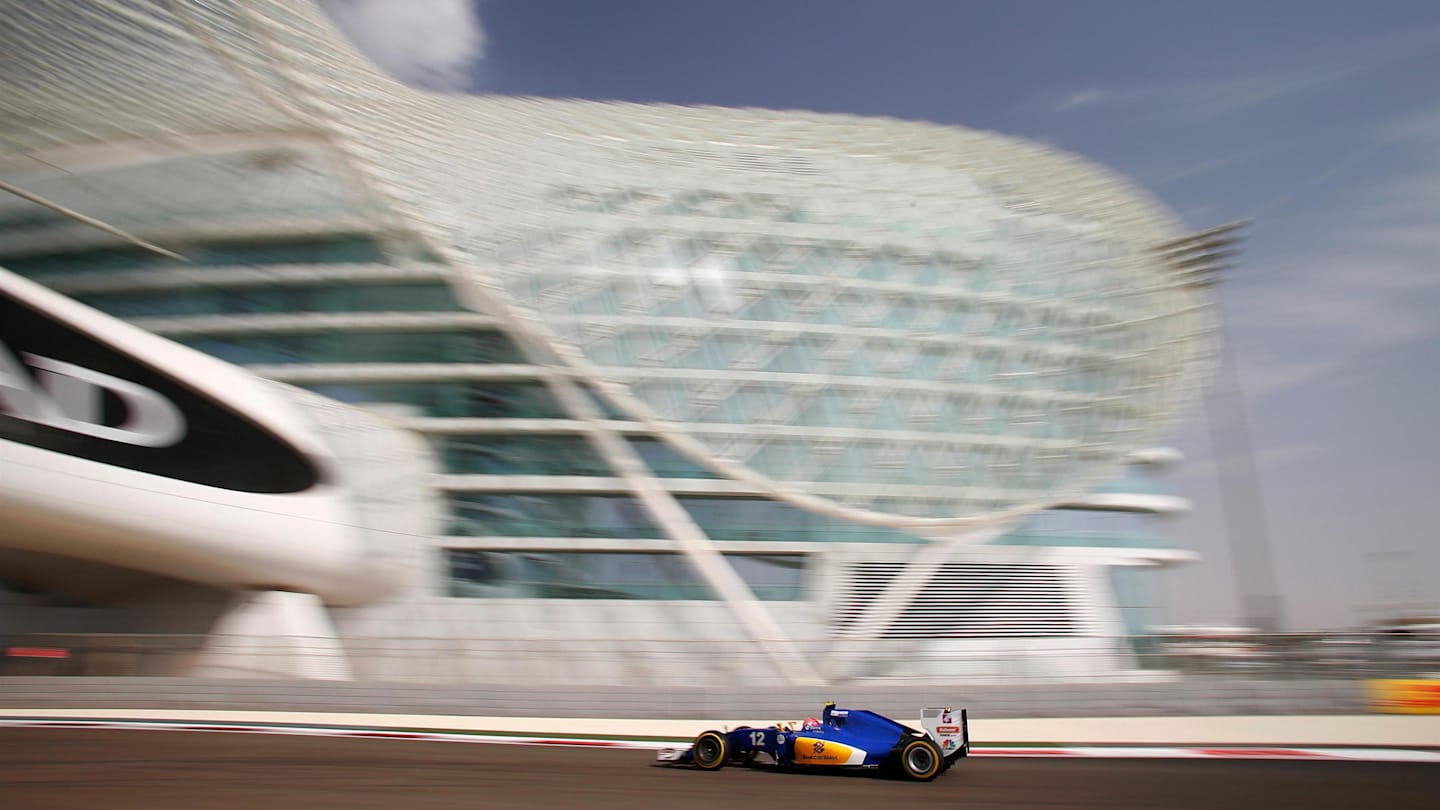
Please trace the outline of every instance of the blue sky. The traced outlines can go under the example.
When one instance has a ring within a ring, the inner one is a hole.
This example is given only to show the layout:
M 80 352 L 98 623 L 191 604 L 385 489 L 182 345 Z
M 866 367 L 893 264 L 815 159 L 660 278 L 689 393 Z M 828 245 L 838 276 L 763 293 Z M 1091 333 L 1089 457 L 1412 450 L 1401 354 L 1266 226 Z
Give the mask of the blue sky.
M 922 119 L 1026 136 L 1105 163 L 1149 189 L 1196 229 L 1242 218 L 1256 221 L 1242 260 L 1223 285 L 1224 315 L 1247 399 L 1268 524 L 1290 627 L 1344 626 L 1356 622 L 1382 593 L 1440 602 L 1440 538 L 1431 504 L 1440 494 L 1440 41 L 1440 4 L 1430 0 L 1257 0 L 1182 4 L 1165 0 L 875 0 L 733 0 L 729 2 L 540 0 L 411 0 L 328 0 L 327 4 L 364 50 L 399 77 L 423 86 L 458 91 L 812 110 Z M 1171 527 L 1204 560 L 1165 575 L 1165 595 L 1175 622 L 1230 622 L 1239 615 L 1210 444 L 1198 406 L 1174 439 L 1190 460 L 1170 478 L 1196 509 Z

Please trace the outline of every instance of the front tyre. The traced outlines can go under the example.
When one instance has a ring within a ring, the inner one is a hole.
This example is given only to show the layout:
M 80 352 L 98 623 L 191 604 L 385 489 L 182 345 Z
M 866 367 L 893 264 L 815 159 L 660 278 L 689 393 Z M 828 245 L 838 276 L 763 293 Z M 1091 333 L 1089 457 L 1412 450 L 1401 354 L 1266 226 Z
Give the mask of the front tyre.
M 706 731 L 698 736 L 692 746 L 692 759 L 697 768 L 708 771 L 713 771 L 724 767 L 729 757 L 729 749 L 727 737 L 718 731 Z
M 901 769 L 906 778 L 916 781 L 930 781 L 937 777 L 942 770 L 944 759 L 938 747 L 928 739 L 913 739 L 903 747 L 899 760 Z

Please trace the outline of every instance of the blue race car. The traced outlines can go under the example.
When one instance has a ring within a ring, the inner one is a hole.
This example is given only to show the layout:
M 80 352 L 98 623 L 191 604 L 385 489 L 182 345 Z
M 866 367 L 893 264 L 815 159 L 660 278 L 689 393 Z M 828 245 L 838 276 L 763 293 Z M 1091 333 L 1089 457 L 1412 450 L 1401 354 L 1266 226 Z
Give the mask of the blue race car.
M 922 710 L 922 730 L 917 730 L 868 710 L 839 709 L 832 703 L 826 703 L 821 717 L 760 728 L 744 726 L 725 731 L 707 730 L 696 737 L 690 749 L 664 749 L 657 754 L 658 761 L 691 765 L 710 772 L 731 764 L 752 764 L 760 753 L 766 754 L 782 767 L 869 769 L 887 771 L 918 781 L 931 781 L 969 753 L 968 713 L 963 709 L 956 713 L 949 708 L 927 708 Z

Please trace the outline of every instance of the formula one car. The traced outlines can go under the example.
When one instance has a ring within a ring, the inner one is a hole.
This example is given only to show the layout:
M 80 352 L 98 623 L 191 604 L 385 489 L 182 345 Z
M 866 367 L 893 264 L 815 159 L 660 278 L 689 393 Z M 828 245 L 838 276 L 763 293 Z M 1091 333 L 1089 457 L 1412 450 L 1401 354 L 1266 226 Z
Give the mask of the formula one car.
M 888 771 L 916 781 L 931 781 L 969 753 L 968 715 L 964 708 L 957 714 L 949 708 L 923 708 L 920 731 L 868 710 L 837 709 L 833 703 L 825 703 L 821 719 L 811 718 L 793 723 L 784 722 L 762 728 L 744 726 L 724 731 L 708 730 L 697 736 L 689 749 L 663 749 L 656 754 L 660 762 L 692 765 L 701 770 L 715 771 L 729 764 L 752 765 L 759 754 L 767 754 L 780 767 L 867 769 Z

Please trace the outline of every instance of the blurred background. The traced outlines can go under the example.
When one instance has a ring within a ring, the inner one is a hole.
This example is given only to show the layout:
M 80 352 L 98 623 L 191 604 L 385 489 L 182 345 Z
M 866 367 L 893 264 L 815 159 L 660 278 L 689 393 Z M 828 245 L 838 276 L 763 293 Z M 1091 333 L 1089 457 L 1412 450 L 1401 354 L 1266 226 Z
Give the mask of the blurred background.
M 1428 504 L 1440 471 L 1436 427 L 1440 230 L 1440 11 L 1428 2 L 1100 3 L 612 3 L 331 0 L 266 3 L 98 3 L 84 11 L 17 2 L 3 40 L 0 243 L 7 311 L 0 329 L 0 500 L 15 518 L 0 533 L 0 674 L 282 677 L 441 684 L 692 686 L 1178 685 L 1252 680 L 1347 683 L 1276 708 L 1366 707 L 1361 681 L 1440 677 L 1440 562 Z M 313 481 L 286 489 L 261 484 L 278 460 L 213 481 L 244 449 L 199 441 L 254 429 L 313 466 Z M 167 444 L 144 433 L 151 394 L 174 403 L 190 432 Z M 242 427 L 198 415 L 214 405 Z

